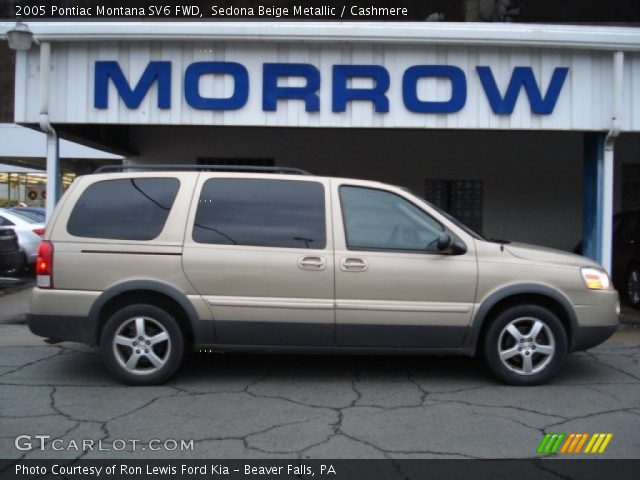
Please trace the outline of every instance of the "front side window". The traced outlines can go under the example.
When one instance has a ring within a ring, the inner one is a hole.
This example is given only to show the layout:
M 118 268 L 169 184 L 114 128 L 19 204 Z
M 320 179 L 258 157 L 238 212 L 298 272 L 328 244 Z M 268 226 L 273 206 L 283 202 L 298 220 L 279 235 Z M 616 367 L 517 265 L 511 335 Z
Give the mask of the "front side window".
M 437 240 L 440 234 L 444 232 L 444 227 L 422 210 L 398 195 L 382 190 L 358 187 L 342 186 L 339 191 L 348 248 L 354 250 L 362 249 L 379 250 L 437 251 Z
M 276 247 L 324 249 L 326 245 L 325 207 L 324 186 L 317 182 L 261 179 L 209 179 L 204 183 L 197 208 L 193 231 L 193 241 L 200 243 Z
M 99 181 L 89 186 L 82 194 L 75 205 L 69 219 L 67 229 L 71 236 L 125 240 L 152 240 L 161 233 L 173 204 L 180 184 L 177 178 L 129 178 Z

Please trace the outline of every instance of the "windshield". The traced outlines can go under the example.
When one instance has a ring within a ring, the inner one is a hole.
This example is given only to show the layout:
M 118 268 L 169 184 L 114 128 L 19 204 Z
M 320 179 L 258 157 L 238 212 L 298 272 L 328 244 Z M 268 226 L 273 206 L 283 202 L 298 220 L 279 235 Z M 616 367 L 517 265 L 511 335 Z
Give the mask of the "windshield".
M 409 189 L 403 187 L 402 188 L 410 193 L 417 199 L 421 202 L 427 205 L 435 210 L 464 231 L 468 234 L 475 238 L 480 240 L 487 241 L 487 239 L 481 234 L 475 231 L 461 222 L 461 221 L 451 215 L 439 207 L 425 200 Z

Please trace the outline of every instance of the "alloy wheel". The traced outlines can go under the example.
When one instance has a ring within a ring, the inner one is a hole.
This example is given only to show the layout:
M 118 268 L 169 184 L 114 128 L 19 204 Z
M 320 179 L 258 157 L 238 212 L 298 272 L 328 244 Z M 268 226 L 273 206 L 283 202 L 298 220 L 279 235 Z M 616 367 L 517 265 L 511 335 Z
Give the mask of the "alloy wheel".
M 555 353 L 555 338 L 549 326 L 541 320 L 529 317 L 522 317 L 512 321 L 503 328 L 498 339 L 498 350 L 500 361 L 510 370 L 520 375 L 533 375 L 543 370 L 551 361 Z
M 122 367 L 135 375 L 145 375 L 153 373 L 161 369 L 168 361 L 171 351 L 171 340 L 167 329 L 160 323 L 152 318 L 141 316 L 136 316 L 123 322 L 114 335 L 112 344 L 115 357 Z

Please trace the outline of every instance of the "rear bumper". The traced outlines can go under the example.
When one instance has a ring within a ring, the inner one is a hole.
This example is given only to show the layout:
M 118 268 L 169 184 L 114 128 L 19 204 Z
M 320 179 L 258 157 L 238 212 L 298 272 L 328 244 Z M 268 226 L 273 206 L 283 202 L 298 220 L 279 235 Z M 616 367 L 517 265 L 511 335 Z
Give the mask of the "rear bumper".
M 0 273 L 8 273 L 13 272 L 19 270 L 23 268 L 23 261 L 24 256 L 22 250 L 17 251 L 8 253 L 0 253 Z
M 610 325 L 584 326 L 579 327 L 575 333 L 573 341 L 573 351 L 586 350 L 596 346 L 604 342 L 608 339 L 615 333 L 619 326 L 618 322 Z
M 27 314 L 27 321 L 30 331 L 36 335 L 61 341 L 70 341 L 91 344 L 95 344 L 94 328 L 88 318 L 83 316 L 73 316 L 38 314 L 33 314 Z

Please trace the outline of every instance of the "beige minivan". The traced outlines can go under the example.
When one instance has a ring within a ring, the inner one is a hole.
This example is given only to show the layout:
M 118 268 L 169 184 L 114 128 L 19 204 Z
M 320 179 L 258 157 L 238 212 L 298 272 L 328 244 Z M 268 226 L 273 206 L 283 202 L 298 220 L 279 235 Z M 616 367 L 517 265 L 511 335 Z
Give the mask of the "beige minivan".
M 259 167 L 135 167 L 135 171 L 119 166 L 119 170 L 78 177 L 63 196 L 49 222 L 37 263 L 37 287 L 33 292 L 28 320 L 32 333 L 59 341 L 75 341 L 99 346 L 107 368 L 124 383 L 143 385 L 162 383 L 176 372 L 187 350 L 427 354 L 480 355 L 499 379 L 514 385 L 536 385 L 556 375 L 569 352 L 590 348 L 606 340 L 618 327 L 619 298 L 602 266 L 586 258 L 555 250 L 514 243 L 490 241 L 405 189 L 372 181 L 312 176 L 296 169 Z

